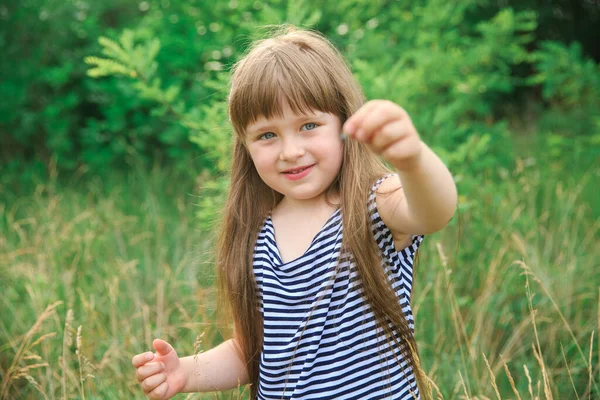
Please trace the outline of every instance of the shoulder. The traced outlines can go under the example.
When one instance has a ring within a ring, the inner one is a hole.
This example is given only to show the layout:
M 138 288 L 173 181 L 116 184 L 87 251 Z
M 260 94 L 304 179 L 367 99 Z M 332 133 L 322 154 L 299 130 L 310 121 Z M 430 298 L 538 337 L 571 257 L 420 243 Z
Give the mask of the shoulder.
M 394 245 L 395 249 L 404 249 L 413 244 L 416 237 L 416 233 L 411 231 L 410 226 L 406 220 L 406 202 L 401 182 L 399 176 L 395 174 L 388 174 L 378 180 L 372 187 L 371 200 L 371 211 L 377 213 L 379 218 L 375 218 L 374 221 L 379 220 L 388 230 Z
M 372 186 L 372 196 L 376 203 L 377 209 L 384 222 L 389 219 L 390 213 L 405 201 L 404 191 L 402 189 L 402 184 L 398 175 L 394 174 L 388 174 L 381 178 Z
M 417 234 L 420 232 L 410 232 L 411 221 L 408 220 L 408 209 L 406 199 L 400 178 L 397 174 L 391 174 L 380 179 L 374 187 L 376 207 L 382 221 L 390 230 L 395 237 L 400 237 L 407 235 Z
M 402 185 L 398 175 L 394 173 L 390 173 L 380 178 L 375 185 L 374 187 L 379 200 L 379 196 L 388 194 L 402 188 Z

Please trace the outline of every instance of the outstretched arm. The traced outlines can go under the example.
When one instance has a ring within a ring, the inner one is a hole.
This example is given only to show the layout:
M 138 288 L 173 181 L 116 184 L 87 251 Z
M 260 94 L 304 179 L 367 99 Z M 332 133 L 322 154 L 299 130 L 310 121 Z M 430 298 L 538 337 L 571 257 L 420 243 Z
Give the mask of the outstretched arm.
M 404 109 L 392 102 L 383 100 L 376 100 L 367 103 L 345 122 L 343 132 L 352 138 L 367 144 L 375 152 L 380 155 L 394 166 L 398 172 L 400 179 L 387 179 L 381 186 L 379 193 L 391 192 L 387 195 L 377 197 L 378 208 L 384 221 L 393 232 L 408 234 L 422 234 L 434 232 L 444 227 L 453 216 L 457 202 L 456 186 L 450 173 L 442 161 L 420 138 L 409 116 Z

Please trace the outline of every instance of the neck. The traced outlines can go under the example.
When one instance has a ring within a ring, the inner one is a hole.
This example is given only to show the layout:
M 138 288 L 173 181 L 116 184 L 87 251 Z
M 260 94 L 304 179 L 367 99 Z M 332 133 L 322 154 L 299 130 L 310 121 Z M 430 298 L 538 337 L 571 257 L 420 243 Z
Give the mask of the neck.
M 335 194 L 327 197 L 325 193 L 319 196 L 311 199 L 302 200 L 285 197 L 280 202 L 273 211 L 276 212 L 291 210 L 298 215 L 314 215 L 315 213 L 326 212 L 330 212 L 336 209 L 339 202 L 339 195 Z

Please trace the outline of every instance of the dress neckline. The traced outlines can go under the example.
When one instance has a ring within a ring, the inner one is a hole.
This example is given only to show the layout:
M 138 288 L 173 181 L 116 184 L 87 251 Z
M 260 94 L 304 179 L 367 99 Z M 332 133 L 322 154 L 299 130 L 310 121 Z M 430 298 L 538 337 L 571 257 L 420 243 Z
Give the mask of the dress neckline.
M 323 225 L 320 230 L 316 233 L 311 242 L 304 252 L 299 256 L 293 259 L 286 262 L 283 262 L 278 244 L 275 235 L 275 229 L 271 217 L 271 213 L 268 214 L 266 221 L 267 226 L 269 226 L 273 233 L 273 241 L 276 259 L 277 266 L 282 267 L 287 265 L 298 261 L 305 257 L 313 247 L 323 233 L 331 224 L 334 219 L 340 212 L 341 208 L 337 207 L 335 210 Z

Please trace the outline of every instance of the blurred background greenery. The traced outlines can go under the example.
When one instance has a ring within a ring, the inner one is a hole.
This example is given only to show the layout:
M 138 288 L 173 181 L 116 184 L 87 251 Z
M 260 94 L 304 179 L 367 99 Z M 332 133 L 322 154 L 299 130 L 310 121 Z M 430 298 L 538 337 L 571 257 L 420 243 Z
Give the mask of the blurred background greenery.
M 208 255 L 212 231 L 227 182 L 230 130 L 226 113 L 228 71 L 253 39 L 265 34 L 265 25 L 287 23 L 314 28 L 326 34 L 347 57 L 368 98 L 387 98 L 406 107 L 424 140 L 439 153 L 455 175 L 460 194 L 459 212 L 446 230 L 429 238 L 417 269 L 413 303 L 417 316 L 417 334 L 424 365 L 442 398 L 591 398 L 599 395 L 600 374 L 598 345 L 600 278 L 600 199 L 598 193 L 600 170 L 600 5 L 589 0 L 440 0 L 246 1 L 21 0 L 0 4 L 0 285 L 0 398 L 142 398 L 128 361 L 134 353 L 146 350 L 156 335 L 172 341 L 183 354 L 208 348 L 222 340 L 214 318 L 213 272 Z M 220 397 L 244 397 L 235 390 Z

